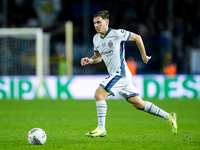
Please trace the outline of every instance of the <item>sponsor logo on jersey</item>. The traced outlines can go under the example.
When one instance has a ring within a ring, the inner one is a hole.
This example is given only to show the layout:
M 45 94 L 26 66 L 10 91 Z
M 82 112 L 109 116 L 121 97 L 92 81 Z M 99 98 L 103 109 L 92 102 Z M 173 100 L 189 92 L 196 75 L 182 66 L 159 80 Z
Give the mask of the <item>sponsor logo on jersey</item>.
M 104 55 L 113 53 L 113 50 L 109 50 L 109 51 L 102 52 L 101 55 Z

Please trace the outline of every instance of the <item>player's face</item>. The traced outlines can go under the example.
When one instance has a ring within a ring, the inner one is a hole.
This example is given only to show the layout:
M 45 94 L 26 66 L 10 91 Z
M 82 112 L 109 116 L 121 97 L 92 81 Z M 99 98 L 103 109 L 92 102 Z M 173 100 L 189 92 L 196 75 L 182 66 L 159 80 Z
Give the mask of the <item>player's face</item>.
M 105 35 L 108 30 L 108 26 L 109 20 L 105 19 L 102 19 L 102 17 L 96 17 L 95 19 L 94 17 L 93 24 L 94 22 L 94 26 L 96 30 L 96 31 L 102 35 Z

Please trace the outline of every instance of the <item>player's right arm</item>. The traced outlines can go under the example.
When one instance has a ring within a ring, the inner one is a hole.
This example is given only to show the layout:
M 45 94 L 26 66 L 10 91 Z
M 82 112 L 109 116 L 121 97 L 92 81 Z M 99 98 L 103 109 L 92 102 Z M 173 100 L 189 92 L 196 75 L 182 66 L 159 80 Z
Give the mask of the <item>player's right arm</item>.
M 102 61 L 102 57 L 101 57 L 100 53 L 96 52 L 94 52 L 94 55 L 90 58 L 86 57 L 81 59 L 81 65 L 84 66 L 88 64 L 93 64 L 100 63 Z

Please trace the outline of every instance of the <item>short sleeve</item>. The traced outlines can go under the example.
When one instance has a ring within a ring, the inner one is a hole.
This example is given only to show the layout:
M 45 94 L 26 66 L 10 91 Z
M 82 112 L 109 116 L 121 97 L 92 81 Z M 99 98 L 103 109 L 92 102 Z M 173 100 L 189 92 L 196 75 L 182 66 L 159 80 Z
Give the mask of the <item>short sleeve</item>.
M 94 44 L 94 49 L 93 50 L 94 52 L 98 52 L 98 50 L 96 46 Z
M 128 41 L 130 37 L 131 33 L 130 31 L 122 30 L 124 29 L 120 29 L 116 30 L 116 32 L 120 41 Z

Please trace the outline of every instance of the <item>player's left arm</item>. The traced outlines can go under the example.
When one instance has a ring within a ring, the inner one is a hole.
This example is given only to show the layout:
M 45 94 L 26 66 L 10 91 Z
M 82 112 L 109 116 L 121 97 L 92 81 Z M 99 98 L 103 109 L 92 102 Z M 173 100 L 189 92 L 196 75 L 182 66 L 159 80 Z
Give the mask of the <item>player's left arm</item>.
M 133 33 L 132 31 L 129 39 L 129 41 L 135 41 L 140 51 L 142 58 L 142 59 L 144 63 L 148 63 L 148 62 L 151 58 L 151 56 L 147 56 L 146 53 L 146 52 L 143 41 L 140 35 Z

